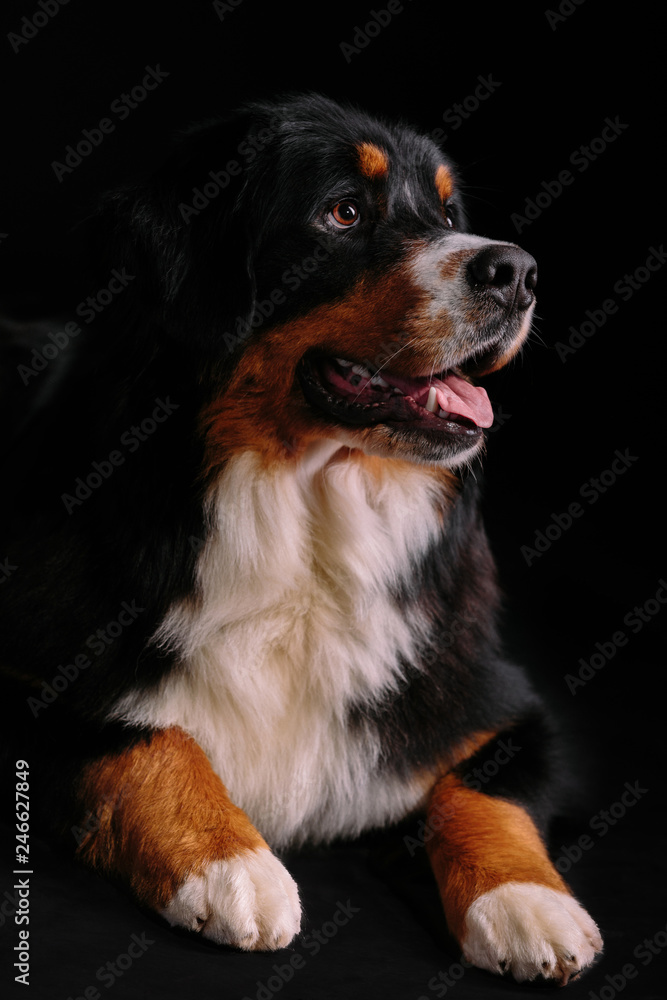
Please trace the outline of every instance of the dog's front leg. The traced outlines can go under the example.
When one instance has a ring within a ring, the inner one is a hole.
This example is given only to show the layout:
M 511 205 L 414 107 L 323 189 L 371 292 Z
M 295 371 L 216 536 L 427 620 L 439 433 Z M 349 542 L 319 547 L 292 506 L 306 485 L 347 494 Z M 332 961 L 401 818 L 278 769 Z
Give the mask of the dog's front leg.
M 195 931 L 214 941 L 248 950 L 271 950 L 286 946 L 299 931 L 301 915 L 297 886 L 242 810 L 234 806 L 200 746 L 179 728 L 169 728 L 137 739 L 129 748 L 97 758 L 80 773 L 76 789 L 77 816 L 80 827 L 78 855 L 86 863 L 102 873 L 125 882 L 140 902 L 161 913 L 172 924 Z
M 431 834 L 427 846 L 450 930 L 460 943 L 465 958 L 474 964 L 497 974 L 510 973 L 520 982 L 542 976 L 564 985 L 592 961 L 603 944 L 596 924 L 574 898 L 550 860 L 531 815 L 521 805 L 471 789 L 453 772 L 440 779 L 430 797 L 427 826 Z

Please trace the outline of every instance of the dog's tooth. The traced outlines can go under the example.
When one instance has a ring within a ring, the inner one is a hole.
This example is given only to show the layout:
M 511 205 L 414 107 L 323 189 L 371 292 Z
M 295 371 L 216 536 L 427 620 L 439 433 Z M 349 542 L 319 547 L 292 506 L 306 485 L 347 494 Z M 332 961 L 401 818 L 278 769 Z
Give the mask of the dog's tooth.
M 353 363 L 351 361 L 341 358 L 335 358 L 334 360 L 342 367 L 352 367 Z
M 389 383 L 388 383 L 379 375 L 373 375 L 370 380 L 371 384 L 376 385 L 383 387 L 388 387 Z
M 440 409 L 438 413 L 438 416 L 442 418 L 448 418 L 451 416 L 451 412 Z
M 429 392 L 427 401 L 425 405 L 425 409 L 430 412 L 435 412 L 438 407 L 436 389 L 431 385 Z
M 370 378 L 371 374 L 369 370 L 363 366 L 358 364 L 356 365 L 352 365 L 352 373 L 356 374 L 366 378 Z
M 396 395 L 403 396 L 404 394 L 401 389 L 395 386 L 393 389 L 393 394 Z

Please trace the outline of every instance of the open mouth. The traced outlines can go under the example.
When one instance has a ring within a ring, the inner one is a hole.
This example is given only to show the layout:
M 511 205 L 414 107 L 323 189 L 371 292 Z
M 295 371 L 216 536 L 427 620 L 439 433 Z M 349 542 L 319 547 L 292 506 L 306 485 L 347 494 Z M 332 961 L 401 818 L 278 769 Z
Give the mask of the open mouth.
M 459 373 L 452 370 L 433 375 L 408 377 L 384 370 L 373 372 L 366 366 L 352 360 L 319 354 L 305 357 L 299 365 L 299 377 L 305 397 L 313 405 L 343 423 L 359 426 L 372 426 L 381 423 L 413 429 L 422 429 L 445 435 L 456 435 L 470 438 L 481 435 L 483 428 L 491 426 L 495 418 L 485 389 L 473 385 Z

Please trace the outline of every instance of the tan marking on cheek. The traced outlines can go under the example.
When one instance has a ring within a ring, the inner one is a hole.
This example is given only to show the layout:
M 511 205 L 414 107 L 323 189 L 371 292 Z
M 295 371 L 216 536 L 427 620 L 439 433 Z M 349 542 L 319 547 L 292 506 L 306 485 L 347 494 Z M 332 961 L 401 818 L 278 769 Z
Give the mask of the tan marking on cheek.
M 465 914 L 474 900 L 494 888 L 507 882 L 530 882 L 563 892 L 569 891 L 550 859 L 533 821 L 524 808 L 505 800 L 494 798 L 465 786 L 457 775 L 449 774 L 438 782 L 431 796 L 428 808 L 427 827 L 434 832 L 426 845 L 451 932 L 461 942 L 465 932 Z
M 201 874 L 211 861 L 228 859 L 246 851 L 267 846 L 244 812 L 231 802 L 223 785 L 199 745 L 182 730 L 175 727 L 154 733 L 128 750 L 110 754 L 87 766 L 80 779 L 77 798 L 81 813 L 77 821 L 82 834 L 77 854 L 89 866 L 128 885 L 140 901 L 159 909 L 167 905 L 177 888 L 188 876 Z
M 360 171 L 363 176 L 371 180 L 383 178 L 387 176 L 389 168 L 389 163 L 388 158 L 385 152 L 377 146 L 371 143 L 363 143 L 357 147 L 358 157 L 358 166 Z
M 435 177 L 435 185 L 440 198 L 443 203 L 452 196 L 454 189 L 454 184 L 453 179 L 449 171 L 445 165 L 441 164 L 437 169 Z
M 201 425 L 206 442 L 206 468 L 211 472 L 233 454 L 249 448 L 264 453 L 269 462 L 295 455 L 294 442 L 301 451 L 310 442 L 331 435 L 332 422 L 314 412 L 304 399 L 296 375 L 298 362 L 307 351 L 315 349 L 327 354 L 382 364 L 387 358 L 386 344 L 391 343 L 389 366 L 398 373 L 409 374 L 415 371 L 413 349 L 400 350 L 411 337 L 405 333 L 406 319 L 416 308 L 424 293 L 413 285 L 403 269 L 372 281 L 362 277 L 354 288 L 338 302 L 323 304 L 305 315 L 263 332 L 247 346 L 228 387 L 202 414 Z

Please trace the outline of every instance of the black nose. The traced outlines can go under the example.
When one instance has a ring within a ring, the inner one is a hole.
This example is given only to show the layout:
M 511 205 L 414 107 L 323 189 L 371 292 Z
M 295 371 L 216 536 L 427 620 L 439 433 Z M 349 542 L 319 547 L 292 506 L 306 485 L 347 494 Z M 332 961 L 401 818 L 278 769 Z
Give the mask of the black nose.
M 537 264 L 532 256 L 518 247 L 500 244 L 488 246 L 478 253 L 468 265 L 468 280 L 472 287 L 483 285 L 490 295 L 501 305 L 508 309 L 515 305 L 520 310 L 525 310 L 531 305 L 534 299 L 533 291 L 537 282 Z

